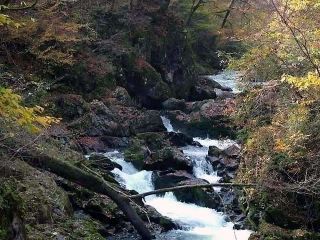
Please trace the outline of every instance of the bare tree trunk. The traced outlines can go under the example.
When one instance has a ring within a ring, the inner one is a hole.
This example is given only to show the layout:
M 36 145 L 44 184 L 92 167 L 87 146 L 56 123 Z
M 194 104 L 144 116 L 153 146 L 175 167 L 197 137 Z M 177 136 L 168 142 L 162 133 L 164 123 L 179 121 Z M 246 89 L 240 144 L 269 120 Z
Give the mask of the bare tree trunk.
M 153 238 L 153 236 L 148 229 L 143 221 L 130 204 L 130 199 L 126 197 L 118 190 L 113 187 L 108 183 L 104 180 L 93 174 L 85 171 L 79 168 L 68 163 L 51 157 L 41 153 L 29 150 L 24 152 L 20 154 L 23 156 L 23 160 L 35 167 L 43 169 L 51 172 L 70 181 L 80 185 L 94 192 L 102 194 L 107 196 L 114 201 L 117 205 L 123 212 L 133 225 L 143 239 L 148 240 Z
M 190 26 L 192 18 L 194 14 L 198 9 L 204 1 L 202 0 L 193 0 L 193 2 L 190 12 L 186 25 L 189 26 Z
M 231 12 L 233 6 L 236 1 L 237 0 L 231 0 L 229 4 L 228 9 L 227 8 L 226 13 L 222 23 L 221 28 L 224 28 L 227 22 L 229 16 Z

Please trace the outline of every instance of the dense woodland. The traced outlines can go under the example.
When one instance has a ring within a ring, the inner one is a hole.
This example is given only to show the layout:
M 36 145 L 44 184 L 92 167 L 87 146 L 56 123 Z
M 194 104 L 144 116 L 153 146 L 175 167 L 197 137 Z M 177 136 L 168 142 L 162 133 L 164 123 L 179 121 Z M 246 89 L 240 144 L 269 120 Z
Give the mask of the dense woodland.
M 303 240 L 320 239 L 320 0 L 65 0 L 0 0 L 0 239 L 89 239 L 150 239 L 179 226 L 143 203 L 143 198 L 133 191 L 126 190 L 117 182 L 112 170 L 121 167 L 100 153 L 119 148 L 124 154 L 125 160 L 130 162 L 139 170 L 153 171 L 157 174 L 156 189 L 189 185 L 202 185 L 188 190 L 178 190 L 175 195 L 180 200 L 216 209 L 227 214 L 232 221 L 235 213 L 244 215 L 240 228 L 253 230 L 250 240 Z M 195 135 L 234 139 L 242 146 L 238 153 L 224 151 L 211 147 L 207 156 L 220 173 L 225 191 L 237 195 L 231 206 L 225 206 L 210 194 L 215 191 L 207 186 L 208 182 L 193 179 L 191 162 L 180 152 L 179 147 L 196 144 L 191 138 Z M 205 77 L 219 72 L 224 69 L 231 69 L 241 72 L 241 93 L 234 94 L 227 88 Z M 167 134 L 161 120 L 165 114 L 182 132 Z M 166 184 L 169 178 L 176 180 L 175 184 Z

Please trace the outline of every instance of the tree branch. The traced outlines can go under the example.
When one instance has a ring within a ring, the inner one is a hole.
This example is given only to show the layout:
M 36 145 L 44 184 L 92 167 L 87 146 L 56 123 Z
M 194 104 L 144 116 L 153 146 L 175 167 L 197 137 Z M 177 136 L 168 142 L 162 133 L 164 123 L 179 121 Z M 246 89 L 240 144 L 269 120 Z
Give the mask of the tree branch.
M 127 197 L 131 199 L 139 198 L 143 198 L 147 196 L 156 194 L 174 191 L 185 189 L 200 188 L 220 187 L 228 187 L 247 188 L 253 188 L 257 186 L 256 184 L 250 184 L 232 183 L 215 183 L 211 184 L 203 184 L 187 185 L 179 186 L 168 188 L 164 188 L 152 191 L 134 195 L 130 196 Z
M 237 0 L 231 0 L 229 4 L 228 9 L 227 8 L 226 13 L 222 23 L 221 28 L 224 28 L 228 19 L 229 16 L 231 12 L 231 10 L 236 1 Z

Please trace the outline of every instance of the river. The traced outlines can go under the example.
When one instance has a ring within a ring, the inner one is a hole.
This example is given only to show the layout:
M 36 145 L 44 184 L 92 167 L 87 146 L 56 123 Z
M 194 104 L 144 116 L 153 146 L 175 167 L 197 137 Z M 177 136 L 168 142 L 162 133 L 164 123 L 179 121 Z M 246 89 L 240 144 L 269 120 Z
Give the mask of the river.
M 149 196 L 145 198 L 146 204 L 154 207 L 161 214 L 168 217 L 178 224 L 182 228 L 179 230 L 174 230 L 158 235 L 156 239 L 171 240 L 247 240 L 252 232 L 248 230 L 233 230 L 234 223 L 226 221 L 227 217 L 224 214 L 216 211 L 216 210 L 178 201 L 175 197 L 173 193 L 166 193 L 163 197 L 153 196 Z M 222 149 L 236 143 L 231 140 L 204 139 L 195 137 L 194 140 L 200 143 L 201 147 L 189 146 L 182 148 L 184 154 L 191 158 L 193 163 L 193 173 L 195 177 L 207 180 L 211 183 L 216 183 L 220 179 L 217 174 L 213 169 L 210 163 L 205 159 L 208 152 L 209 146 L 216 146 Z M 125 161 L 122 153 L 117 151 L 104 153 L 113 161 L 121 165 L 123 170 L 116 169 L 112 172 L 117 176 L 117 180 L 127 189 L 136 191 L 140 193 L 146 192 L 154 190 L 151 171 L 139 171 L 130 163 Z M 236 73 L 225 72 L 218 75 L 211 77 L 216 81 L 222 84 L 233 88 L 236 86 L 235 82 L 238 76 Z M 169 120 L 163 116 L 162 119 L 164 125 L 168 131 L 175 131 Z

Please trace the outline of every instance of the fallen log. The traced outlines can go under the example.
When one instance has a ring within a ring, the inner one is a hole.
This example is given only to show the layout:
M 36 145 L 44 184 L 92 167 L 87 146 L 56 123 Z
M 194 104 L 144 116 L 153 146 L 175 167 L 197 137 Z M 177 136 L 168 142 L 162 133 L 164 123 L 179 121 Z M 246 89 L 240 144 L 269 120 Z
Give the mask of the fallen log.
M 20 152 L 22 159 L 32 166 L 46 170 L 77 184 L 78 184 L 94 192 L 107 196 L 114 201 L 126 216 L 135 228 L 142 238 L 146 240 L 153 239 L 154 237 L 148 229 L 143 221 L 130 204 L 130 199 L 124 195 L 121 191 L 116 189 L 107 182 L 101 178 L 93 174 L 83 170 L 69 163 L 49 156 L 45 154 L 34 151 L 24 151 Z
M 231 183 L 214 183 L 212 184 L 203 184 L 185 185 L 167 188 L 164 188 L 156 190 L 143 193 L 134 195 L 128 196 L 128 198 L 133 199 L 139 198 L 143 198 L 147 196 L 156 194 L 174 191 L 185 189 L 197 188 L 201 188 L 220 187 L 229 187 L 246 188 L 250 188 L 258 186 L 255 184 L 251 184 Z

